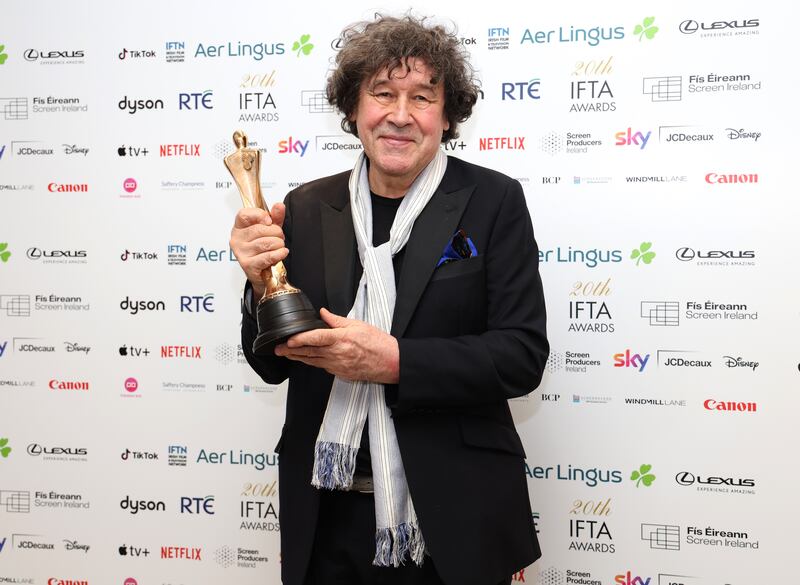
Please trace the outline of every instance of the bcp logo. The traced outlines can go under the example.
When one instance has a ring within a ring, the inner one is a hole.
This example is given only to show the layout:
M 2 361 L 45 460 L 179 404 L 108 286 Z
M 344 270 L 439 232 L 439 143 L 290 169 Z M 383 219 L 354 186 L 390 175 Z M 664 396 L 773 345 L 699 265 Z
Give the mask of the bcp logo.
M 539 95 L 540 87 L 540 78 L 534 78 L 526 82 L 502 82 L 502 100 L 519 100 L 530 99 L 539 100 L 541 96 Z
M 644 357 L 637 353 L 632 355 L 630 349 L 626 349 L 625 353 L 614 354 L 613 358 L 614 360 L 614 367 L 623 367 L 627 368 L 632 367 L 636 368 L 640 373 L 644 370 L 650 358 L 650 354 L 646 354 Z
M 616 132 L 615 136 L 616 140 L 615 145 L 620 146 L 630 146 L 632 145 L 639 146 L 640 150 L 644 149 L 651 135 L 651 131 L 647 131 L 646 135 L 639 131 L 635 132 L 634 133 L 630 127 L 625 131 Z
M 130 377 L 125 380 L 124 385 L 124 389 L 129 393 L 135 393 L 139 388 L 138 381 L 134 378 Z
M 208 293 L 204 296 L 188 295 L 182 295 L 180 298 L 180 308 L 181 312 L 191 312 L 195 313 L 204 312 L 213 312 L 215 311 L 213 303 L 214 301 L 214 293 Z
M 123 185 L 124 190 L 128 193 L 132 193 L 136 190 L 138 185 L 136 180 L 133 178 L 128 178 L 124 180 Z
M 213 95 L 213 90 L 205 90 L 204 92 L 186 93 L 179 93 L 179 109 L 182 110 L 186 109 L 190 110 L 207 109 L 213 109 L 212 99 Z

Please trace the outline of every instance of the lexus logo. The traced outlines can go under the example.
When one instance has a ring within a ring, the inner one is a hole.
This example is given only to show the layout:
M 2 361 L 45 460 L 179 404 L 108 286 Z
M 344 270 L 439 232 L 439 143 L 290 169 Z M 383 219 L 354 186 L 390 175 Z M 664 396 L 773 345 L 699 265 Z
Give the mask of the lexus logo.
M 695 477 L 692 473 L 688 472 L 681 472 L 676 475 L 676 480 L 678 484 L 685 486 L 691 485 L 695 483 Z
M 695 258 L 696 253 L 693 249 L 686 247 L 682 247 L 676 251 L 676 256 L 678 260 L 685 261 L 689 261 Z

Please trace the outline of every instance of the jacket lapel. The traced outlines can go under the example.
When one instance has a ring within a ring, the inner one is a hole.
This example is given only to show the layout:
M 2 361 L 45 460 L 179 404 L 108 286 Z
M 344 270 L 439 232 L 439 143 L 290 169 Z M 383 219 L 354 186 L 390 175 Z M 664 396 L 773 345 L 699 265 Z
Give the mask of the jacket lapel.
M 450 191 L 447 186 L 447 174 L 445 179 L 415 222 L 406 247 L 402 273 L 398 288 L 391 332 L 395 337 L 402 337 L 407 327 L 425 288 L 446 246 L 452 237 L 475 188 L 473 185 Z
M 357 283 L 356 271 L 357 251 L 349 199 L 349 193 L 345 184 L 344 201 L 340 201 L 341 206 L 321 200 L 320 205 L 322 233 L 324 277 L 329 310 L 338 315 L 346 316 L 353 304 L 355 287 Z

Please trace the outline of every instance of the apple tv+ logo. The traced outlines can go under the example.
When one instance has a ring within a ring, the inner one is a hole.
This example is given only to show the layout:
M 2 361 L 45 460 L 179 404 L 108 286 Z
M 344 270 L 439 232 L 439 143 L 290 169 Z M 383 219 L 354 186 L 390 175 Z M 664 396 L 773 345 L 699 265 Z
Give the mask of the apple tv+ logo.
M 123 545 L 118 548 L 119 556 L 142 557 L 142 556 L 146 557 L 150 554 L 148 548 L 139 548 L 127 545 Z
M 121 345 L 118 350 L 120 356 L 125 357 L 145 357 L 149 356 L 150 352 L 149 348 L 143 347 L 136 347 L 132 345 Z
M 145 147 L 138 147 L 122 145 L 117 148 L 117 152 L 118 156 L 123 157 L 128 156 L 132 157 L 147 156 L 149 150 Z

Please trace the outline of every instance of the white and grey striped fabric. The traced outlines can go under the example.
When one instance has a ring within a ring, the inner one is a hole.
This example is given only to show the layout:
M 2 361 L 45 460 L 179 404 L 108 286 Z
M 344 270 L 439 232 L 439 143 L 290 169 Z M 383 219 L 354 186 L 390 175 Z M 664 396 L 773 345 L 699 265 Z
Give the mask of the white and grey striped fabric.
M 317 438 L 312 483 L 317 488 L 348 490 L 352 484 L 356 458 L 365 421 L 369 421 L 368 428 L 376 507 L 376 554 L 373 565 L 399 567 L 408 555 L 419 566 L 424 560 L 425 546 L 408 488 L 392 419 L 385 402 L 383 384 L 346 380 L 335 377 L 324 418 Z M 440 184 L 447 166 L 447 156 L 440 150 L 415 180 L 399 207 L 390 231 L 389 241 L 377 247 L 372 247 L 372 211 L 366 155 L 361 153 L 351 175 L 349 185 L 353 223 L 363 272 L 349 318 L 365 321 L 386 332 L 390 331 L 396 296 L 394 272 L 392 259 L 407 243 L 414 223 Z

